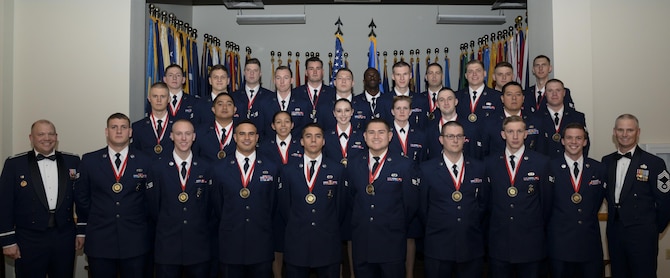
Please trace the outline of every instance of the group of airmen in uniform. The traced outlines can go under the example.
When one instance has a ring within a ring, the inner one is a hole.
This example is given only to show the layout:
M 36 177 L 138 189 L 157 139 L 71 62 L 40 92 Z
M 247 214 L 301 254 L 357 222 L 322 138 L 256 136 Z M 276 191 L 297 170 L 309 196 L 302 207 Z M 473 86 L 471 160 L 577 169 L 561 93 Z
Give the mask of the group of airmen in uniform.
M 164 81 L 153 84 L 148 92 L 149 114 L 135 123 L 119 112 L 108 117 L 105 130 L 107 146 L 81 157 L 56 150 L 57 136 L 55 125 L 46 119 L 34 122 L 29 137 L 33 150 L 7 158 L 0 179 L 0 240 L 4 255 L 15 261 L 16 277 L 73 277 L 75 250 L 85 250 L 91 277 L 282 277 L 340 277 L 344 271 L 359 277 L 412 277 L 417 248 L 423 256 L 426 277 L 601 277 L 604 267 L 598 213 L 605 198 L 608 210 L 607 235 L 612 277 L 656 277 L 658 240 L 670 220 L 670 179 L 664 161 L 638 147 L 640 129 L 637 117 L 626 113 L 616 118 L 612 135 L 618 149 L 599 162 L 587 156 L 590 142 L 583 113 L 578 112 L 563 81 L 548 78 L 552 69 L 549 57 L 537 56 L 532 65 L 537 84 L 525 90 L 512 79 L 514 67 L 505 61 L 495 66 L 495 88 L 485 87 L 483 63 L 473 60 L 466 65 L 467 89 L 456 91 L 442 86 L 443 70 L 439 64 L 430 64 L 426 71 L 427 92 L 410 92 L 410 66 L 402 60 L 392 66 L 393 91 L 380 93 L 380 73 L 372 67 L 364 71 L 362 94 L 353 95 L 354 73 L 346 68 L 338 70 L 332 87 L 323 84 L 323 62 L 314 57 L 305 61 L 307 84 L 292 89 L 293 72 L 283 65 L 274 70 L 275 93 L 262 87 L 259 59 L 248 59 L 244 69 L 245 87 L 228 93 L 229 71 L 220 64 L 210 69 L 211 95 L 200 98 L 183 92 L 184 72 L 177 64 L 166 67 Z

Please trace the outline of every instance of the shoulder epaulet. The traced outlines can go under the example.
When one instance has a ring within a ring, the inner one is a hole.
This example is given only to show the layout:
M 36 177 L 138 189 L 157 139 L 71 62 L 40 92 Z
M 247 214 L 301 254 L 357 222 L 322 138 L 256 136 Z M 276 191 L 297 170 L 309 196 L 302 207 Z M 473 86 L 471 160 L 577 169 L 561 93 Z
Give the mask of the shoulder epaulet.
M 19 153 L 9 157 L 7 158 L 10 159 L 18 157 L 25 155 L 31 151 L 27 151 L 25 152 Z

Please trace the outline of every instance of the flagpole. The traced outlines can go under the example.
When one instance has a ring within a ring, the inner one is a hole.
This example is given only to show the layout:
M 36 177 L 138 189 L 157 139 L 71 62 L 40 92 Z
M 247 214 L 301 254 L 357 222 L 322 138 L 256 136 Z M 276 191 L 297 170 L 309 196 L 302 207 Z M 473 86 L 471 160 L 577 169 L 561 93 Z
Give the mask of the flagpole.
M 420 62 L 420 51 L 419 49 L 415 49 L 416 59 L 416 64 L 415 73 L 416 71 L 415 78 L 415 84 L 416 88 L 415 92 L 419 93 L 420 91 L 421 93 L 421 85 L 422 79 L 421 81 Z
M 274 82 L 275 70 L 275 51 L 270 51 L 271 59 L 271 76 L 272 74 L 271 82 L 272 86 L 271 87 L 275 90 L 276 90 L 276 86 Z
M 295 82 L 294 86 L 297 87 L 301 86 L 300 77 L 301 77 L 300 72 L 300 60 L 299 62 L 300 52 L 298 51 L 296 51 L 296 57 L 295 66 L 296 70 L 295 77 Z
M 445 82 L 444 80 L 443 86 L 445 86 L 451 88 L 450 79 L 450 61 L 448 57 L 449 48 L 447 47 L 445 47 L 444 52 L 444 59 L 445 63 L 444 72 L 445 70 L 444 77 Z M 437 59 L 437 54 L 439 51 L 440 50 L 436 48 L 436 57 Z

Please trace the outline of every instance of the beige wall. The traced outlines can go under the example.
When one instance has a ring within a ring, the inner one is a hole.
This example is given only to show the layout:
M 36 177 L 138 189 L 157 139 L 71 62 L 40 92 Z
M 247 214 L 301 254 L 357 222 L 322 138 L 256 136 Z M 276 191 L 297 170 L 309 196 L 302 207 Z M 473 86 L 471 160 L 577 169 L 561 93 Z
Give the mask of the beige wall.
M 30 124 L 41 117 L 53 120 L 59 134 L 59 149 L 81 154 L 101 147 L 105 144 L 103 131 L 106 117 L 113 112 L 128 112 L 129 98 L 130 8 L 130 0 L 120 1 L 74 1 L 32 1 L 15 1 L 14 18 L 14 51 L 12 103 L 14 109 L 11 129 L 13 133 L 12 151 L 16 152 L 29 149 L 27 138 Z
M 14 32 L 14 15 L 13 11 L 14 7 L 14 0 L 0 0 L 0 34 L 2 34 L 0 37 L 0 128 L 0 154 L 0 158 L 5 158 L 12 152 L 11 145 L 12 134 L 11 130 L 12 122 L 12 99 L 13 71 L 13 62 L 12 58 L 13 48 L 12 39 Z

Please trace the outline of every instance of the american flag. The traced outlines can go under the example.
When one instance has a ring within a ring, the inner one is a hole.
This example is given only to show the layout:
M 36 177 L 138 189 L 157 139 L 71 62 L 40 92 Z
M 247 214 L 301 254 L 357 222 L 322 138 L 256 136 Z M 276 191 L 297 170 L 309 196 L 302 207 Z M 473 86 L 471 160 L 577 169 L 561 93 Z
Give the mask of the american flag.
M 335 43 L 335 56 L 332 69 L 332 77 L 330 81 L 330 85 L 333 86 L 333 83 L 336 75 L 339 70 L 340 69 L 345 67 L 345 65 L 343 59 L 343 55 L 344 51 L 342 45 L 343 39 L 341 35 L 336 33 L 335 38 L 336 36 Z

